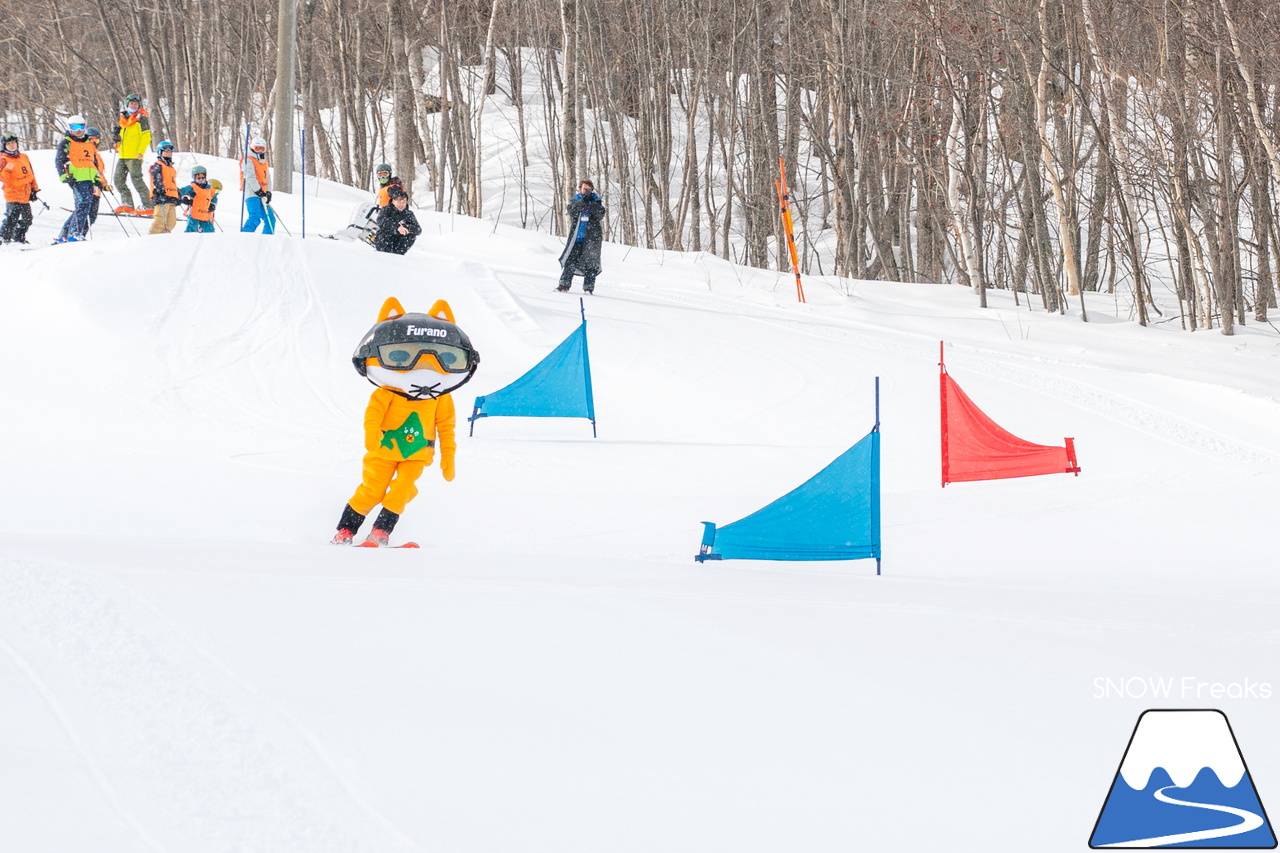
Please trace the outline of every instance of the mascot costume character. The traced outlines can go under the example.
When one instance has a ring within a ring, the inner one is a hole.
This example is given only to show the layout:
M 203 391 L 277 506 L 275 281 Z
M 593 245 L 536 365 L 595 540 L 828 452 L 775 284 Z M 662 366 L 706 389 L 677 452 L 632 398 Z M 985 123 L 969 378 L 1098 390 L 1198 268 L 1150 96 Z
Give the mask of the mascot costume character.
M 448 303 L 439 299 L 427 314 L 406 312 L 395 297 L 386 300 L 373 327 L 365 335 L 352 357 L 356 371 L 377 387 L 371 396 L 364 416 L 365 450 L 362 481 L 344 509 L 332 544 L 351 544 L 364 520 L 376 505 L 383 505 L 372 530 L 361 547 L 388 547 L 391 533 L 405 507 L 419 493 L 415 483 L 439 450 L 441 472 L 446 481 L 454 480 L 455 434 L 455 407 L 450 393 L 472 379 L 480 359 L 466 334 L 455 323 Z M 413 542 L 398 547 L 418 547 Z

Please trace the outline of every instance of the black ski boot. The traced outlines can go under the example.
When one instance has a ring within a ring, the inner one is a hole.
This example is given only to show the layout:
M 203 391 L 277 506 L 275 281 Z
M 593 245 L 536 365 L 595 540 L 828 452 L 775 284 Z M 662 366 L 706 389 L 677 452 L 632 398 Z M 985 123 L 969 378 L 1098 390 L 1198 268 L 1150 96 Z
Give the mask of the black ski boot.
M 351 545 L 356 534 L 366 517 L 353 510 L 348 503 L 345 508 L 338 524 L 338 532 L 330 543 L 336 545 Z
M 390 511 L 384 507 L 380 512 L 374 524 L 374 528 L 366 539 L 366 544 L 372 543 L 380 547 L 387 547 L 389 543 L 389 538 L 400 517 L 398 513 Z

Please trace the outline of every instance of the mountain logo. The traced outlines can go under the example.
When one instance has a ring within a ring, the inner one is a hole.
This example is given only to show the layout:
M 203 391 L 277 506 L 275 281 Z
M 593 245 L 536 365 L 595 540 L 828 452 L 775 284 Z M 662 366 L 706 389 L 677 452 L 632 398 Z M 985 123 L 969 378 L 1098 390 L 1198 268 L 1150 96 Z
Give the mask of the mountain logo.
M 1139 718 L 1088 843 L 1092 849 L 1113 848 L 1148 849 L 1171 847 L 1188 848 L 1275 849 L 1278 844 L 1227 718 L 1220 710 L 1146 710 Z

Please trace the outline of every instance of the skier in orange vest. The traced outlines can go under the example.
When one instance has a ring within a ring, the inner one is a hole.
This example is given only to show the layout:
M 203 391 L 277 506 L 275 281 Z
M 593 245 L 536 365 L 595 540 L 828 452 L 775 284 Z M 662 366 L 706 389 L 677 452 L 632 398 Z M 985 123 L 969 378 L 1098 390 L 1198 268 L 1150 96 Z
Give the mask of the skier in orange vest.
M 3 148 L 0 154 L 0 183 L 3 183 L 6 206 L 5 218 L 0 228 L 0 243 L 26 243 L 26 233 L 32 222 L 31 203 L 37 200 L 38 187 L 33 168 L 27 155 L 19 150 L 19 140 L 15 134 L 6 134 L 0 142 Z
M 60 175 L 60 180 L 72 189 L 75 200 L 75 208 L 63 227 L 63 234 L 56 242 L 74 242 L 84 240 L 88 233 L 90 213 L 98 184 L 102 180 L 98 165 L 97 148 L 87 136 L 87 126 L 83 116 L 73 115 L 68 120 L 68 133 L 58 148 L 55 157 L 55 167 Z
M 263 226 L 263 235 L 269 235 L 274 233 L 276 218 L 270 207 L 272 194 L 268 188 L 269 182 L 269 168 L 267 158 L 267 143 L 263 137 L 255 137 L 251 142 L 250 153 L 241 159 L 241 186 L 246 194 L 246 206 L 249 214 L 241 230 L 245 232 L 255 232 L 260 222 Z
M 192 170 L 192 182 L 179 190 L 179 202 L 188 206 L 186 233 L 213 233 L 215 229 L 213 218 L 217 203 L 217 190 L 208 180 L 206 167 L 196 165 Z
M 153 222 L 148 234 L 170 233 L 176 225 L 179 194 L 176 182 L 177 171 L 173 161 L 175 147 L 172 142 L 165 140 L 156 145 L 157 161 L 151 165 L 149 173 L 152 190 L 151 202 L 154 209 Z

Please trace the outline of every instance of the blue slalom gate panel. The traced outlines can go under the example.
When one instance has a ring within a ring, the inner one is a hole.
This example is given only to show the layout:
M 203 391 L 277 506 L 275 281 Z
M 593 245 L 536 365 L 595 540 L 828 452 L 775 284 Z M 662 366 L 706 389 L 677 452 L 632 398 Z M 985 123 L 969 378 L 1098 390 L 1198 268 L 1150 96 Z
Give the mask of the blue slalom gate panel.
M 499 416 L 540 417 L 577 417 L 591 419 L 595 435 L 595 418 L 584 308 L 581 325 L 550 353 L 522 376 L 501 390 L 475 398 L 473 412 L 469 419 L 473 434 L 475 421 L 481 418 Z
M 878 424 L 868 435 L 803 484 L 754 513 L 722 528 L 706 521 L 701 551 L 695 558 L 699 561 L 725 559 L 812 560 L 846 560 L 876 558 L 878 574 L 881 554 L 880 488 L 880 433 Z

